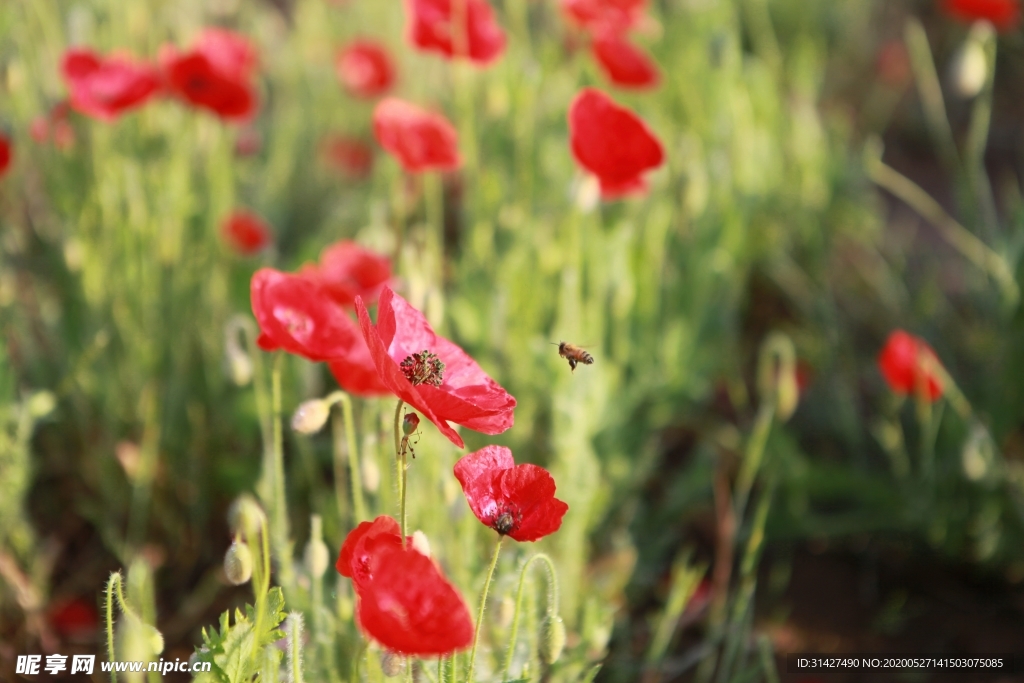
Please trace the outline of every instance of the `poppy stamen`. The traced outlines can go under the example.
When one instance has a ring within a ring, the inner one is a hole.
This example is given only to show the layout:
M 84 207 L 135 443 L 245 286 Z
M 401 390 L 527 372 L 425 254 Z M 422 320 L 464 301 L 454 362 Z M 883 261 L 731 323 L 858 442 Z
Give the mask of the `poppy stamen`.
M 400 367 L 405 377 L 414 385 L 428 384 L 439 388 L 443 383 L 443 375 L 445 368 L 445 363 L 439 359 L 437 355 L 432 353 L 428 349 L 419 353 L 415 353 L 408 356 L 401 362 Z

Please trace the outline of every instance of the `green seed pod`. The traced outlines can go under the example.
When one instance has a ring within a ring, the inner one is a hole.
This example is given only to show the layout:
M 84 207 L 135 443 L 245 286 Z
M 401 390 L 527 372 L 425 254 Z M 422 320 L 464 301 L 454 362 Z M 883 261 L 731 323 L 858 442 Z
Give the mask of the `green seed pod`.
M 385 651 L 380 654 L 380 662 L 382 671 L 386 677 L 394 677 L 398 676 L 404 672 L 406 664 L 406 656 L 390 651 Z
M 250 494 L 243 494 L 229 507 L 228 518 L 229 525 L 233 533 L 242 534 L 259 529 L 261 522 L 266 518 L 258 502 Z
M 316 578 L 322 577 L 330 563 L 330 552 L 323 540 L 318 538 L 310 539 L 304 550 L 304 564 L 310 576 Z
M 566 631 L 564 623 L 560 616 L 553 614 L 549 614 L 542 623 L 540 632 L 539 653 L 541 660 L 548 665 L 554 664 L 560 657 L 566 642 Z
M 247 544 L 237 540 L 232 543 L 224 557 L 224 570 L 229 582 L 235 585 L 240 585 L 249 581 L 252 574 L 253 559 L 252 554 Z
M 330 413 L 330 405 L 322 399 L 311 399 L 300 404 L 292 416 L 291 425 L 294 430 L 300 433 L 308 435 L 319 432 L 325 425 Z

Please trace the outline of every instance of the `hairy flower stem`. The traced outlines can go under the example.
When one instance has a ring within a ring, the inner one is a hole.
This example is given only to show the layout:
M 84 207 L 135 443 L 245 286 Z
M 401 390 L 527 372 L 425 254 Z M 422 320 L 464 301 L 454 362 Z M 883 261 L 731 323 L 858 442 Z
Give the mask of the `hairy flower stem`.
M 293 586 L 293 576 L 287 513 L 283 449 L 282 402 L 281 377 L 284 354 L 279 352 L 275 355 L 272 372 L 272 433 L 271 514 L 270 518 L 271 544 L 280 568 L 280 582 L 288 590 Z
M 326 397 L 327 404 L 341 403 L 344 424 L 344 431 L 352 493 L 353 513 L 354 517 L 353 526 L 367 519 L 360 472 L 359 452 L 356 446 L 356 436 L 351 398 L 346 392 L 336 391 Z M 340 480 L 340 460 L 338 453 L 340 422 L 335 418 L 332 422 L 332 428 L 335 444 L 335 458 L 336 480 Z M 342 507 L 343 495 L 340 490 L 336 492 L 338 508 Z
M 466 683 L 474 683 L 474 675 L 476 656 L 486 603 L 490 585 L 492 581 L 494 573 L 504 538 L 504 535 L 499 535 L 486 577 L 481 596 L 475 628 L 473 642 L 470 654 Z
M 545 565 L 548 581 L 548 614 L 558 614 L 559 592 L 557 578 L 553 562 L 547 554 L 540 553 L 533 556 L 526 561 L 520 571 L 514 614 L 511 629 L 510 638 L 503 669 L 502 679 L 503 683 L 509 680 L 509 674 L 517 640 L 526 577 L 529 569 L 535 561 L 542 561 Z
M 407 459 L 405 450 L 402 446 L 402 409 L 405 402 L 400 398 L 396 407 L 394 419 L 394 434 L 396 458 L 399 470 L 400 523 L 400 530 L 403 549 L 406 545 L 407 529 L 406 511 L 407 465 Z

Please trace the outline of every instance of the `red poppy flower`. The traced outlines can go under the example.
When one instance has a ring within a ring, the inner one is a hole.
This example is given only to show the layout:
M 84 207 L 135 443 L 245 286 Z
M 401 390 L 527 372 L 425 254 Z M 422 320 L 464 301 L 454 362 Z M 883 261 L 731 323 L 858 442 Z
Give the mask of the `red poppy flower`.
M 942 0 L 943 9 L 958 20 L 970 22 L 980 20 L 989 20 L 999 31 L 1006 31 L 1011 30 L 1019 24 L 1021 15 L 1019 0 Z
M 257 106 L 257 96 L 250 81 L 257 62 L 256 50 L 244 36 L 219 29 L 207 29 L 200 36 L 192 50 L 181 55 L 171 46 L 162 47 L 161 61 L 164 71 L 168 90 L 179 99 L 195 106 L 207 109 L 227 120 L 245 120 L 253 115 Z
M 99 629 L 99 613 L 94 603 L 80 598 L 73 599 L 57 603 L 51 606 L 48 612 L 48 619 L 50 623 L 60 636 L 66 639 L 83 639 L 93 635 Z
M 408 40 L 420 50 L 437 52 L 451 59 L 456 53 L 456 29 L 454 25 L 454 15 L 458 10 L 457 0 L 406 0 Z M 462 0 L 467 24 L 462 30 L 468 45 L 462 48 L 471 61 L 481 64 L 491 62 L 503 53 L 506 42 L 504 31 L 495 21 L 493 10 L 485 0 Z
M 647 187 L 641 174 L 662 164 L 664 156 L 662 145 L 643 121 L 628 109 L 619 106 L 605 94 L 588 87 L 579 93 L 570 107 L 569 122 L 572 154 L 581 166 L 598 177 L 603 198 L 609 199 L 642 191 Z
M 942 395 L 941 381 L 934 369 L 940 366 L 935 352 L 925 341 L 902 330 L 896 330 L 889 337 L 878 358 L 880 371 L 893 391 L 900 394 L 913 394 L 918 390 L 918 386 L 923 383 L 927 400 L 934 401 Z
M 358 599 L 357 620 L 363 631 L 391 651 L 408 655 L 443 655 L 470 646 L 473 635 L 473 625 L 468 608 L 459 593 L 444 577 L 433 561 L 409 545 L 405 548 L 386 542 L 375 550 L 373 563 L 375 568 L 372 577 L 357 588 Z
M 205 28 L 193 45 L 193 51 L 203 55 L 218 72 L 227 77 L 242 80 L 251 78 L 258 64 L 258 54 L 254 46 L 246 36 L 219 28 Z
M 158 72 L 150 65 L 135 62 L 123 55 L 115 55 L 105 58 L 88 49 L 77 48 L 67 50 L 62 58 L 61 71 L 70 91 L 70 103 L 75 110 L 101 120 L 111 121 L 128 110 L 140 106 L 158 90 L 160 83 Z
M 386 545 L 401 547 L 400 525 L 393 517 L 382 515 L 371 521 L 363 521 L 347 535 L 334 568 L 343 576 L 352 579 L 357 588 L 372 579 L 377 565 L 375 561 L 376 551 Z
M 321 254 L 318 266 L 308 266 L 303 269 L 303 274 L 318 281 L 335 301 L 344 306 L 353 307 L 357 295 L 367 299 L 377 298 L 385 284 L 389 282 L 392 275 L 390 258 L 365 248 L 350 240 L 343 240 L 325 248 Z
M 562 8 L 567 17 L 574 23 L 588 30 L 597 31 L 612 29 L 617 31 L 624 32 L 634 25 L 642 15 L 646 0 L 562 0 Z
M 281 349 L 314 361 L 324 361 L 346 358 L 362 339 L 355 324 L 331 298 L 320 284 L 308 278 L 285 273 L 264 267 L 254 274 L 251 281 L 251 305 L 261 331 L 257 343 L 266 351 Z
M 535 541 L 558 530 L 568 507 L 566 503 L 554 497 L 556 486 L 551 474 L 542 467 L 531 464 L 515 465 L 511 451 L 505 447 L 492 445 L 463 457 L 455 464 L 454 473 L 461 484 L 471 509 L 480 521 L 503 536 L 507 535 L 520 542 Z
M 12 148 L 12 141 L 9 137 L 2 133 L 0 133 L 0 178 L 4 175 L 10 167 L 13 155 Z
M 456 130 L 443 116 L 425 110 L 407 102 L 393 98 L 381 100 L 374 111 L 373 122 L 375 135 L 382 147 L 396 158 L 406 171 L 413 172 L 436 170 L 446 171 L 457 169 L 461 162 L 458 152 L 458 138 Z
M 358 139 L 341 136 L 332 136 L 325 139 L 323 146 L 323 152 L 328 164 L 345 175 L 354 178 L 363 178 L 369 174 L 373 165 L 373 151 L 369 145 Z
M 384 47 L 374 42 L 362 40 L 353 42 L 338 53 L 336 64 L 337 75 L 342 84 L 355 96 L 365 98 L 372 98 L 383 94 L 391 88 L 395 80 L 395 68 L 391 59 Z
M 270 244 L 271 238 L 270 230 L 263 220 L 255 214 L 247 211 L 236 211 L 227 217 L 222 224 L 222 232 L 225 239 L 236 251 L 244 255 L 256 254 Z
M 660 82 L 660 76 L 656 65 L 643 51 L 630 43 L 620 34 L 606 31 L 594 40 L 591 47 L 595 59 L 609 80 L 620 87 L 641 89 L 654 87 Z
M 380 295 L 376 325 L 372 324 L 362 298 L 356 297 L 356 307 L 362 332 L 381 381 L 393 393 L 435 424 L 441 432 L 460 448 L 464 446 L 463 439 L 448 425 L 449 421 L 486 434 L 502 433 L 513 425 L 516 400 L 483 371 L 476 362 L 454 343 L 435 334 L 422 314 L 386 286 Z

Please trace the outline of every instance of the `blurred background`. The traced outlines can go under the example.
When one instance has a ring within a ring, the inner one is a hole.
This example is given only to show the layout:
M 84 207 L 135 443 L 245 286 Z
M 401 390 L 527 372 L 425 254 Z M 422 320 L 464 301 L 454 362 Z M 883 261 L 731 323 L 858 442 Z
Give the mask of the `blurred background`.
M 1024 166 L 1024 51 L 1017 1 L 657 0 L 634 4 L 628 40 L 651 59 L 660 78 L 644 87 L 627 87 L 593 54 L 591 33 L 560 0 L 490 0 L 508 44 L 498 59 L 480 66 L 418 49 L 407 38 L 408 2 L 372 0 L 10 0 L 0 5 L 0 130 L 11 151 L 0 184 L 0 680 L 13 680 L 17 654 L 106 653 L 103 592 L 111 572 L 126 570 L 131 598 L 164 638 L 163 658 L 189 658 L 223 611 L 245 604 L 251 591 L 225 581 L 223 559 L 232 537 L 226 510 L 239 495 L 257 490 L 265 457 L 270 367 L 281 367 L 283 412 L 338 388 L 326 367 L 291 355 L 275 360 L 254 347 L 248 282 L 260 266 L 295 272 L 338 240 L 351 239 L 391 259 L 397 290 L 518 399 L 514 427 L 496 438 L 462 430 L 469 451 L 497 442 L 551 471 L 570 510 L 559 532 L 539 543 L 507 545 L 492 592 L 480 680 L 498 680 L 521 563 L 538 549 L 552 556 L 562 588 L 559 609 L 568 631 L 565 654 L 553 665 L 541 661 L 539 636 L 522 635 L 521 679 L 570 681 L 812 681 L 786 673 L 785 653 L 895 652 L 964 655 L 1020 651 L 1024 642 L 1024 332 L 1019 289 L 1024 230 L 1021 176 Z M 61 61 L 72 46 L 159 64 L 173 45 L 181 53 L 209 26 L 245 35 L 259 56 L 251 77 L 258 103 L 250 117 L 226 118 L 163 94 L 105 121 L 75 107 Z M 286 430 L 284 448 L 290 539 L 299 558 L 318 514 L 332 559 L 357 518 L 346 493 L 352 472 L 370 515 L 395 513 L 391 420 L 394 398 L 353 398 L 352 419 L 309 437 Z M 380 44 L 394 62 L 389 94 L 445 114 L 458 131 L 462 167 L 447 173 L 408 174 L 375 140 L 371 119 L 378 99 L 347 87 L 338 52 L 358 38 Z M 450 470 L 462 452 L 425 424 L 410 475 L 410 522 L 427 533 L 450 578 L 475 607 L 493 538 L 469 513 Z M 591 85 L 641 117 L 664 146 L 665 163 L 648 175 L 648 191 L 604 202 L 570 150 L 567 112 L 575 95 Z M 352 621 L 352 589 L 330 568 L 324 577 L 323 620 L 306 650 L 309 680 L 377 680 L 379 669 L 342 664 L 366 655 Z M 937 399 L 888 384 L 877 360 L 890 334 L 902 328 L 928 343 L 944 390 Z M 301 567 L 284 596 L 312 621 L 321 608 Z M 257 216 L 268 233 L 251 245 L 224 228 L 225 220 L 242 209 Z M 571 372 L 551 341 L 583 344 L 596 360 Z M 931 673 L 912 680 L 1024 680 L 1005 675 Z M 526 590 L 530 606 L 544 601 L 542 573 Z M 869 680 L 852 671 L 813 680 Z

